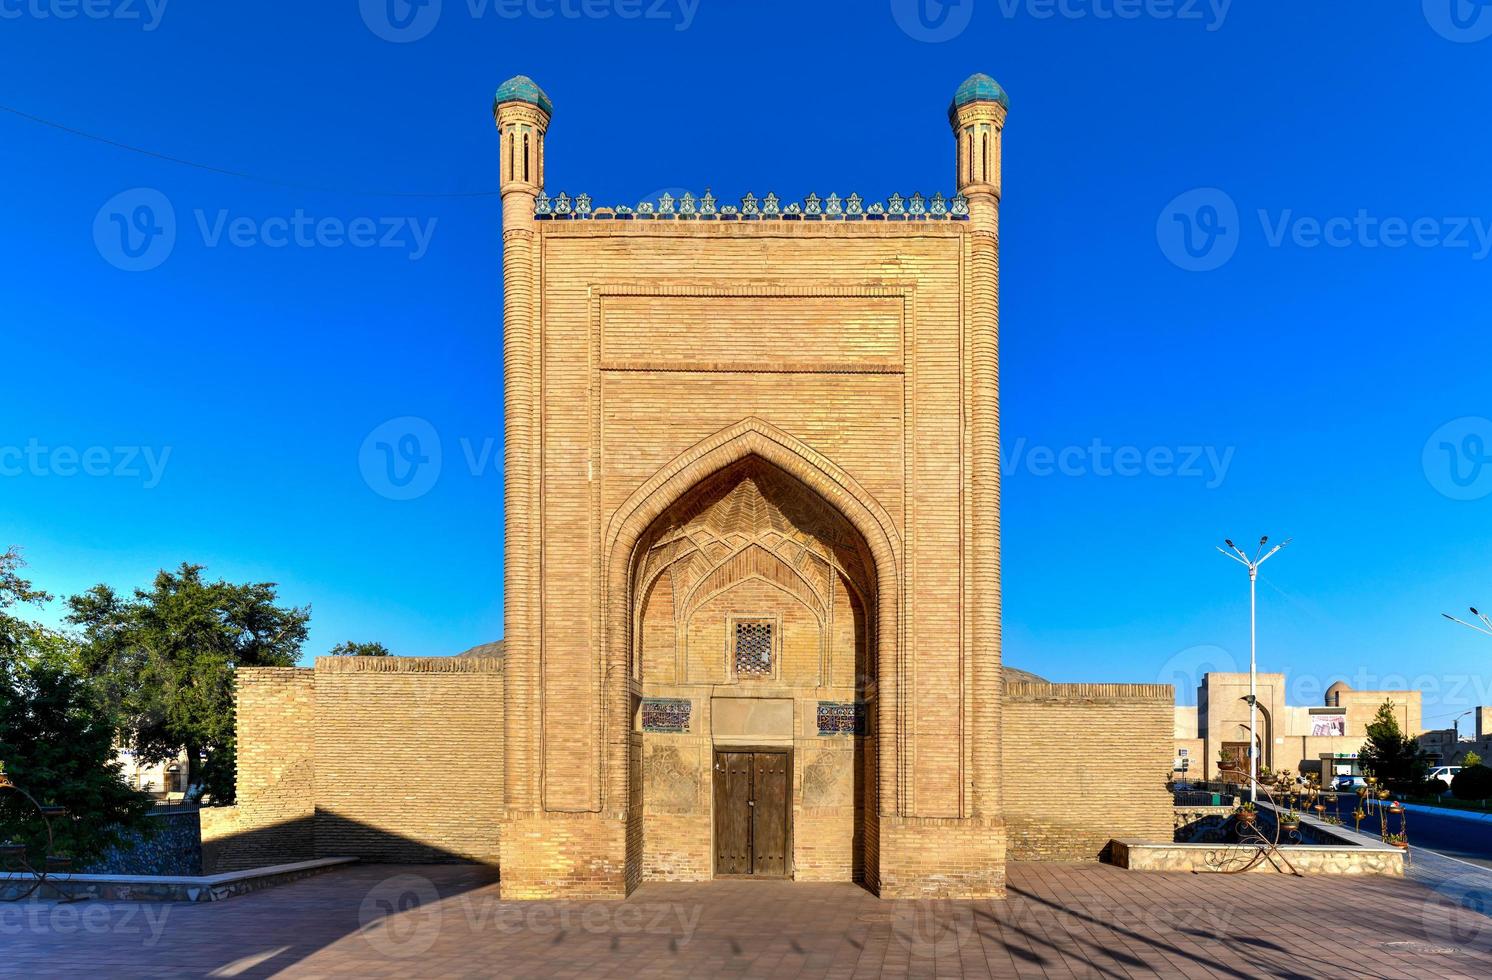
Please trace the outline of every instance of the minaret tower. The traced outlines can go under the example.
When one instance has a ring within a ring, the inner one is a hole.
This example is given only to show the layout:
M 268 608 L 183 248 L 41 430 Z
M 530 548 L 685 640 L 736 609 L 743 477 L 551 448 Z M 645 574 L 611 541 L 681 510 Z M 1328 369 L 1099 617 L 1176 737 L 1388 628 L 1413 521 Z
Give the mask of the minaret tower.
M 538 620 L 539 581 L 537 529 L 539 521 L 540 414 L 538 318 L 538 244 L 535 226 L 535 199 L 544 186 L 544 139 L 552 113 L 552 102 L 533 80 L 519 74 L 500 85 L 494 98 L 494 115 L 500 138 L 499 171 L 503 213 L 503 332 L 505 404 L 505 548 L 504 590 L 505 613 L 505 714 L 504 805 L 509 824 L 539 810 L 539 677 Z
M 1001 608 L 998 360 L 999 210 L 1001 182 L 1001 137 L 1009 100 L 1001 86 L 987 74 L 974 73 L 957 89 L 948 113 L 957 145 L 957 191 L 967 199 L 969 210 L 968 256 L 970 273 L 969 346 L 971 353 L 971 480 L 972 526 L 971 559 L 973 576 L 971 650 L 975 691 L 982 694 L 973 705 L 972 809 L 975 817 L 997 821 L 1002 818 L 1001 785 L 1002 698 L 984 692 L 1001 692 Z

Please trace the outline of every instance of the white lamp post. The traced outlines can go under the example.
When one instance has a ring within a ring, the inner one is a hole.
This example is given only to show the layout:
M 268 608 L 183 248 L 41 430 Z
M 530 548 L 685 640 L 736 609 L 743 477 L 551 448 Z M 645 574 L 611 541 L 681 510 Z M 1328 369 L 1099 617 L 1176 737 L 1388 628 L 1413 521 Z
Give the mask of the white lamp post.
M 1217 549 L 1226 556 L 1242 564 L 1248 569 L 1250 586 L 1250 693 L 1248 698 L 1250 706 L 1250 800 L 1257 803 L 1258 756 L 1264 744 L 1258 732 L 1257 721 L 1256 604 L 1256 584 L 1258 567 L 1289 544 L 1292 539 L 1288 539 L 1265 553 L 1268 537 L 1263 535 L 1260 540 L 1258 550 L 1253 559 L 1249 559 L 1230 539 L 1225 539 L 1226 549 L 1221 547 Z
M 1478 618 L 1483 625 L 1475 625 L 1443 612 L 1443 617 L 1474 630 L 1485 635 L 1492 636 L 1492 619 L 1485 614 L 1480 612 L 1474 607 L 1470 607 L 1471 613 Z

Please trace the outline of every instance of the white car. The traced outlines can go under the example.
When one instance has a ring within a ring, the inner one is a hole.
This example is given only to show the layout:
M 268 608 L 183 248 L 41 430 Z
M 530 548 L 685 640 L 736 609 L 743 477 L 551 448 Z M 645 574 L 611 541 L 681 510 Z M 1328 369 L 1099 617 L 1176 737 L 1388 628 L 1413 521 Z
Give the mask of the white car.
M 1461 771 L 1463 767 L 1459 766 L 1440 766 L 1430 771 L 1427 778 L 1430 779 L 1440 779 L 1449 787 L 1454 776 Z

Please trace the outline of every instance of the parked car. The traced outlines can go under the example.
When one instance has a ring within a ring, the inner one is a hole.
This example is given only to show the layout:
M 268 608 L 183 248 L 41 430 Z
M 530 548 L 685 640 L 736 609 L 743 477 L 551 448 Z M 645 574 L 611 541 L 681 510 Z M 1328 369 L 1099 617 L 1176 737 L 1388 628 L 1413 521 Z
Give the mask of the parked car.
M 1459 766 L 1441 766 L 1433 769 L 1428 773 L 1428 779 L 1440 779 L 1449 787 L 1455 775 L 1460 772 L 1463 767 Z
M 1333 783 L 1333 788 L 1340 792 L 1353 792 L 1366 786 L 1366 779 L 1362 776 L 1338 776 Z

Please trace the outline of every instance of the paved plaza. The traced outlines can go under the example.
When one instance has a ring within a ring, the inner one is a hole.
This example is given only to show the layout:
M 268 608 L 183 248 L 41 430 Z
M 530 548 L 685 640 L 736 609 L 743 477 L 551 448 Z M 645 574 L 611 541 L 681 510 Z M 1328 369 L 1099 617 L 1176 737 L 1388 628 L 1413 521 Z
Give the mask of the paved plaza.
M 1211 876 L 1135 873 L 1103 865 L 1012 864 L 1006 902 L 883 902 L 853 885 L 746 881 L 646 885 L 623 903 L 500 902 L 492 873 L 467 866 L 358 866 L 216 904 L 187 905 L 48 903 L 0 908 L 6 973 L 17 976 L 422 977 L 426 976 L 599 977 L 869 977 L 873 976 L 1006 977 L 1484 977 L 1492 975 L 1492 921 L 1449 905 L 1445 895 L 1412 881 L 1383 878 L 1289 878 L 1273 875 Z

